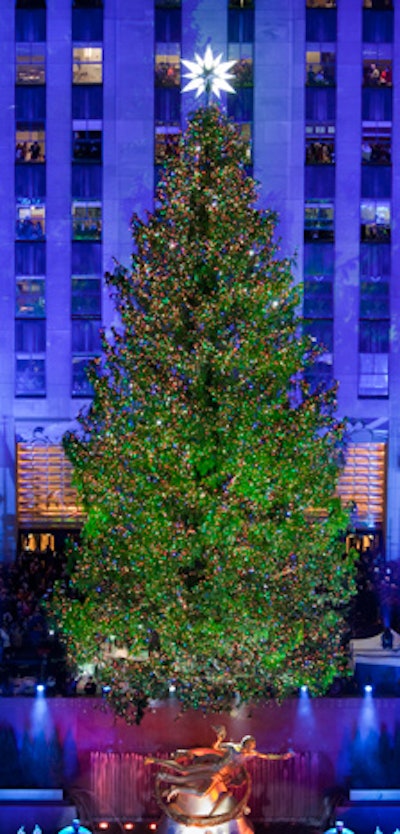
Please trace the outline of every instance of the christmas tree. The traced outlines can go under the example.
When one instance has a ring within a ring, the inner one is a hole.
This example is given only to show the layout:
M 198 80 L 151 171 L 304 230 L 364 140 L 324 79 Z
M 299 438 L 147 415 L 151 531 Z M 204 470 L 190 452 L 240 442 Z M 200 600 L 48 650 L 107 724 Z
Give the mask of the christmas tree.
M 182 705 L 213 711 L 229 709 L 233 702 L 286 697 L 302 684 L 321 694 L 347 664 L 341 643 L 347 603 L 354 590 L 352 560 L 342 553 L 348 517 L 336 494 L 345 427 L 335 417 L 335 390 L 312 390 L 307 379 L 320 350 L 301 331 L 299 292 L 294 283 L 291 260 L 280 257 L 274 238 L 276 215 L 257 209 L 255 183 L 245 172 L 244 149 L 237 130 L 216 105 L 199 108 L 190 121 L 173 164 L 169 165 L 158 188 L 155 211 L 144 221 L 135 215 L 132 223 L 134 248 L 130 269 L 117 265 L 109 279 L 120 322 L 104 340 L 102 358 L 90 372 L 95 395 L 89 411 L 80 415 L 78 430 L 64 439 L 87 515 L 68 592 L 59 591 L 52 604 L 75 662 L 92 662 L 116 709 L 128 719 L 139 720 L 148 699 L 164 697 L 172 685 Z

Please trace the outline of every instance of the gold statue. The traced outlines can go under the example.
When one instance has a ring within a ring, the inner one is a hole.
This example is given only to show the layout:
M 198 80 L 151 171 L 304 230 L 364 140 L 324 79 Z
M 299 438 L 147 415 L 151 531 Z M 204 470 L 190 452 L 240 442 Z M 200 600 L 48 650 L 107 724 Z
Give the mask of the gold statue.
M 252 735 L 244 736 L 239 743 L 225 742 L 226 732 L 225 727 L 216 727 L 215 731 L 217 736 L 213 746 L 177 750 L 171 759 L 158 759 L 148 756 L 144 762 L 156 764 L 161 769 L 156 778 L 155 790 L 158 803 L 163 811 L 176 822 L 200 827 L 220 824 L 236 818 L 241 834 L 247 834 L 252 830 L 244 818 L 250 811 L 248 804 L 251 788 L 251 780 L 244 763 L 249 756 L 270 760 L 279 760 L 291 758 L 293 753 L 279 754 L 262 754 L 256 748 L 256 741 Z

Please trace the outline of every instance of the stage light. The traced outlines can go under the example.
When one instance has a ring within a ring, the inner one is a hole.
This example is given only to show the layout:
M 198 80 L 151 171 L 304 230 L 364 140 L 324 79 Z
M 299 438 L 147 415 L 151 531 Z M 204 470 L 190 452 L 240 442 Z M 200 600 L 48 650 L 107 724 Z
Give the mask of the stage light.
M 125 830 L 130 831 L 134 829 L 135 825 L 133 822 L 126 822 L 123 827 L 124 827 Z
M 176 690 L 176 686 L 173 684 L 172 683 L 169 687 L 169 691 L 170 693 L 174 693 Z
M 45 691 L 45 686 L 42 684 L 37 684 L 36 689 L 37 696 L 38 695 L 43 695 Z
M 102 830 L 107 830 L 109 827 L 109 823 L 106 821 L 102 821 L 98 823 L 98 828 Z
M 105 695 L 106 694 L 111 691 L 111 686 L 107 685 L 102 687 L 102 691 Z
M 302 685 L 300 688 L 300 692 L 303 694 L 307 694 L 308 693 L 308 689 L 307 685 Z
M 157 823 L 153 822 L 148 825 L 149 830 L 154 831 L 157 829 Z
M 364 690 L 365 694 L 371 694 L 373 690 L 373 688 L 371 684 L 368 684 L 364 686 Z

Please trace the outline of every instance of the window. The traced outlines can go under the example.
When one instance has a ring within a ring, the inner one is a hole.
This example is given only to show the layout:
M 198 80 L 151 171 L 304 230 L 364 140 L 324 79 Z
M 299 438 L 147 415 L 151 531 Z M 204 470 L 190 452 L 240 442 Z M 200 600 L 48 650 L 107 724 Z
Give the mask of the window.
M 234 8 L 230 7 L 228 10 L 228 41 L 231 43 L 252 43 L 254 40 L 254 9 L 251 7 L 246 7 Z
M 45 234 L 45 207 L 42 201 L 28 198 L 18 198 L 17 205 L 16 240 L 39 240 L 44 238 Z
M 26 43 L 16 43 L 16 84 L 45 84 L 45 49 L 43 43 L 35 43 L 30 42 Z
M 324 242 L 320 243 L 311 242 L 313 243 L 306 243 L 304 247 L 304 272 L 305 276 L 313 276 L 317 279 L 325 276 L 329 276 L 333 277 L 334 271 L 334 248 L 333 244 Z
M 45 275 L 46 271 L 46 248 L 44 243 L 40 243 L 36 242 L 23 241 L 25 242 L 16 242 L 15 247 L 15 269 L 17 275 L 25 276 L 30 276 Z
M 46 172 L 44 166 L 36 166 L 32 164 L 22 166 L 15 166 L 15 191 L 16 197 L 23 198 L 44 198 L 46 191 Z
M 102 191 L 102 167 L 99 165 L 77 164 L 72 167 L 72 194 L 74 198 L 91 199 L 101 199 Z
M 101 282 L 98 277 L 84 276 L 72 276 L 72 283 L 71 312 L 72 317 L 76 318 L 80 317 L 85 318 L 100 318 L 101 314 Z
M 78 242 L 73 242 L 71 249 L 71 265 L 72 273 L 78 275 L 99 275 L 103 273 L 102 262 L 102 255 L 101 244 L 90 241 L 81 240 Z
M 361 240 L 370 242 L 390 240 L 391 218 L 391 208 L 389 202 L 383 201 L 366 200 L 361 203 Z
M 16 122 L 29 122 L 44 122 L 46 117 L 46 107 L 45 86 L 41 85 L 33 86 L 25 85 L 18 85 L 15 90 Z
M 77 397 L 89 397 L 93 396 L 93 389 L 89 381 L 87 374 L 89 363 L 93 357 L 86 357 L 72 356 L 72 396 Z
M 388 122 L 392 121 L 392 87 L 363 87 L 362 94 L 362 120 L 375 122 L 379 121 Z
M 180 65 L 180 45 L 170 43 L 160 44 L 156 44 L 155 67 L 155 82 L 156 86 L 165 87 L 179 87 L 181 78 Z
M 230 71 L 234 76 L 231 82 L 235 89 L 242 87 L 253 87 L 253 44 L 231 43 L 228 47 L 228 60 L 236 60 L 236 64 L 232 67 Z
M 168 8 L 166 7 L 163 8 L 157 7 L 155 13 L 155 39 L 156 43 L 179 43 L 181 39 L 181 10 L 180 6 L 172 6 Z
M 331 318 L 327 319 L 318 318 L 310 320 L 304 322 L 305 332 L 308 335 L 320 345 L 324 347 L 327 353 L 332 354 L 333 350 L 333 322 Z
M 72 153 L 73 161 L 97 162 L 101 162 L 102 156 L 102 131 L 100 130 L 83 129 L 83 130 L 73 130 Z
M 317 275 L 305 278 L 304 283 L 304 297 L 303 301 L 304 309 L 304 317 L 309 319 L 313 318 L 324 319 L 333 318 L 333 283 L 332 276 Z
M 90 202 L 73 201 L 72 206 L 72 231 L 74 240 L 101 240 L 102 224 L 102 207 L 101 202 L 96 201 Z
M 393 8 L 393 0 L 363 0 L 363 8 L 371 8 L 377 10 L 385 10 Z
M 389 319 L 390 311 L 389 288 L 389 281 L 385 278 L 380 276 L 362 280 L 360 281 L 360 319 L 378 319 L 385 318 Z
M 383 353 L 373 354 L 369 353 L 365 354 L 359 353 L 359 369 L 358 392 L 358 397 L 388 397 L 388 354 Z
M 16 162 L 21 163 L 29 162 L 36 163 L 40 163 L 45 161 L 45 131 L 43 123 L 28 123 L 18 122 L 16 128 Z
M 46 14 L 44 2 L 35 4 L 32 2 L 23 6 L 20 4 L 17 5 L 15 21 L 15 40 L 17 43 L 24 42 L 44 42 L 46 39 Z
M 332 87 L 314 86 L 316 87 L 306 87 L 306 119 L 308 123 L 322 123 L 322 125 L 327 125 L 331 124 L 335 121 L 336 107 L 336 90 Z
M 97 46 L 73 46 L 73 84 L 102 84 L 102 73 L 103 51 L 101 47 Z
M 74 5 L 72 11 L 72 40 L 76 42 L 101 42 L 103 39 L 103 12 L 101 7 L 90 7 L 86 6 L 79 7 Z
M 236 92 L 236 94 L 228 97 L 227 106 L 228 115 L 237 122 L 250 122 L 253 118 L 253 87 L 239 87 Z
M 45 392 L 45 360 L 46 338 L 46 323 L 44 319 L 26 319 L 22 318 L 15 321 L 16 373 L 16 396 L 43 396 Z
M 322 165 L 327 164 L 332 165 L 335 161 L 335 145 L 334 138 L 328 138 L 328 142 L 324 140 L 324 137 L 318 138 L 314 135 L 309 135 L 309 129 L 306 127 L 306 140 L 305 144 L 306 158 L 305 160 L 307 165 Z
M 45 396 L 46 392 L 45 365 L 45 357 L 37 357 L 27 358 L 16 356 L 16 386 L 15 390 L 16 396 L 24 396 L 28 397 L 35 396 Z
M 43 277 L 33 278 L 18 276 L 16 284 L 16 318 L 32 318 L 39 319 L 45 317 L 45 282 Z
M 325 5 L 325 8 L 306 8 L 306 41 L 313 42 L 336 42 L 336 8 L 332 7 L 328 9 Z
M 333 367 L 331 361 L 326 361 L 322 358 L 320 358 L 309 368 L 306 370 L 305 377 L 310 387 L 312 393 L 322 389 L 329 389 L 333 383 Z
M 179 88 L 175 88 L 155 87 L 155 117 L 156 125 L 160 125 L 167 124 L 179 126 L 180 124 L 180 111 L 181 107 L 180 92 Z
M 241 8 L 239 9 L 248 8 L 254 8 L 254 0 L 229 0 L 228 7 L 231 8 Z
M 377 281 L 381 279 L 388 279 L 391 274 L 391 249 L 389 243 L 375 243 L 374 247 L 366 243 L 362 243 L 360 247 L 360 275 L 363 280 L 368 280 Z
M 308 200 L 305 206 L 305 218 L 304 231 L 305 241 L 312 240 L 334 240 L 334 209 L 333 204 L 328 201 L 318 201 Z
M 390 198 L 391 194 L 391 169 L 389 166 L 375 165 L 370 164 L 362 167 L 361 186 L 361 196 L 367 198 Z
M 372 9 L 363 8 L 363 41 L 367 43 L 389 43 L 393 41 L 393 26 L 394 28 L 393 12 L 391 9 L 392 4 L 388 2 L 383 7 L 384 0 L 380 0 L 380 4 L 378 7 L 379 0 L 373 0 L 374 5 Z
M 94 355 L 100 351 L 101 347 L 101 341 L 99 325 L 99 321 L 91 319 L 87 320 L 83 319 L 77 319 L 72 321 L 72 350 L 73 354 L 90 354 Z
M 85 8 L 83 9 L 90 8 L 103 8 L 103 0 L 73 0 L 73 8 L 75 9 Z
M 363 63 L 363 85 L 369 87 L 388 87 L 392 86 L 392 59 L 377 59 L 371 60 L 367 58 L 364 58 Z
M 98 85 L 74 85 L 72 88 L 72 116 L 74 120 L 101 120 L 103 113 L 103 95 L 102 86 Z
M 361 155 L 363 165 L 391 165 L 391 126 L 379 125 L 363 124 Z
M 382 320 L 376 319 L 361 319 L 359 325 L 359 349 L 360 353 L 389 353 L 389 319 Z
M 306 83 L 310 86 L 334 86 L 335 80 L 336 56 L 334 52 L 314 51 L 307 50 L 306 55 Z
M 323 199 L 330 198 L 334 198 L 335 194 L 335 170 L 333 166 L 326 166 L 322 167 L 316 166 L 307 166 L 305 172 L 305 195 L 306 199 L 312 199 L 319 198 Z

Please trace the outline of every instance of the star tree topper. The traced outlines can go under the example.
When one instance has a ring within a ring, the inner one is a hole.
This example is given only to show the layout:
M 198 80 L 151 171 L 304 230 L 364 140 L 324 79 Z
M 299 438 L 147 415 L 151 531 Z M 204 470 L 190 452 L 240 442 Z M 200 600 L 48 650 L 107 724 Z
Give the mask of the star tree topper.
M 195 62 L 181 59 L 181 63 L 190 71 L 182 77 L 190 79 L 181 92 L 187 92 L 192 90 L 196 90 L 196 99 L 204 92 L 208 100 L 211 93 L 214 93 L 218 99 L 222 90 L 232 93 L 236 93 L 228 79 L 235 78 L 233 74 L 228 72 L 237 60 L 226 61 L 221 63 L 222 53 L 214 57 L 211 47 L 207 45 L 203 58 L 195 52 Z

